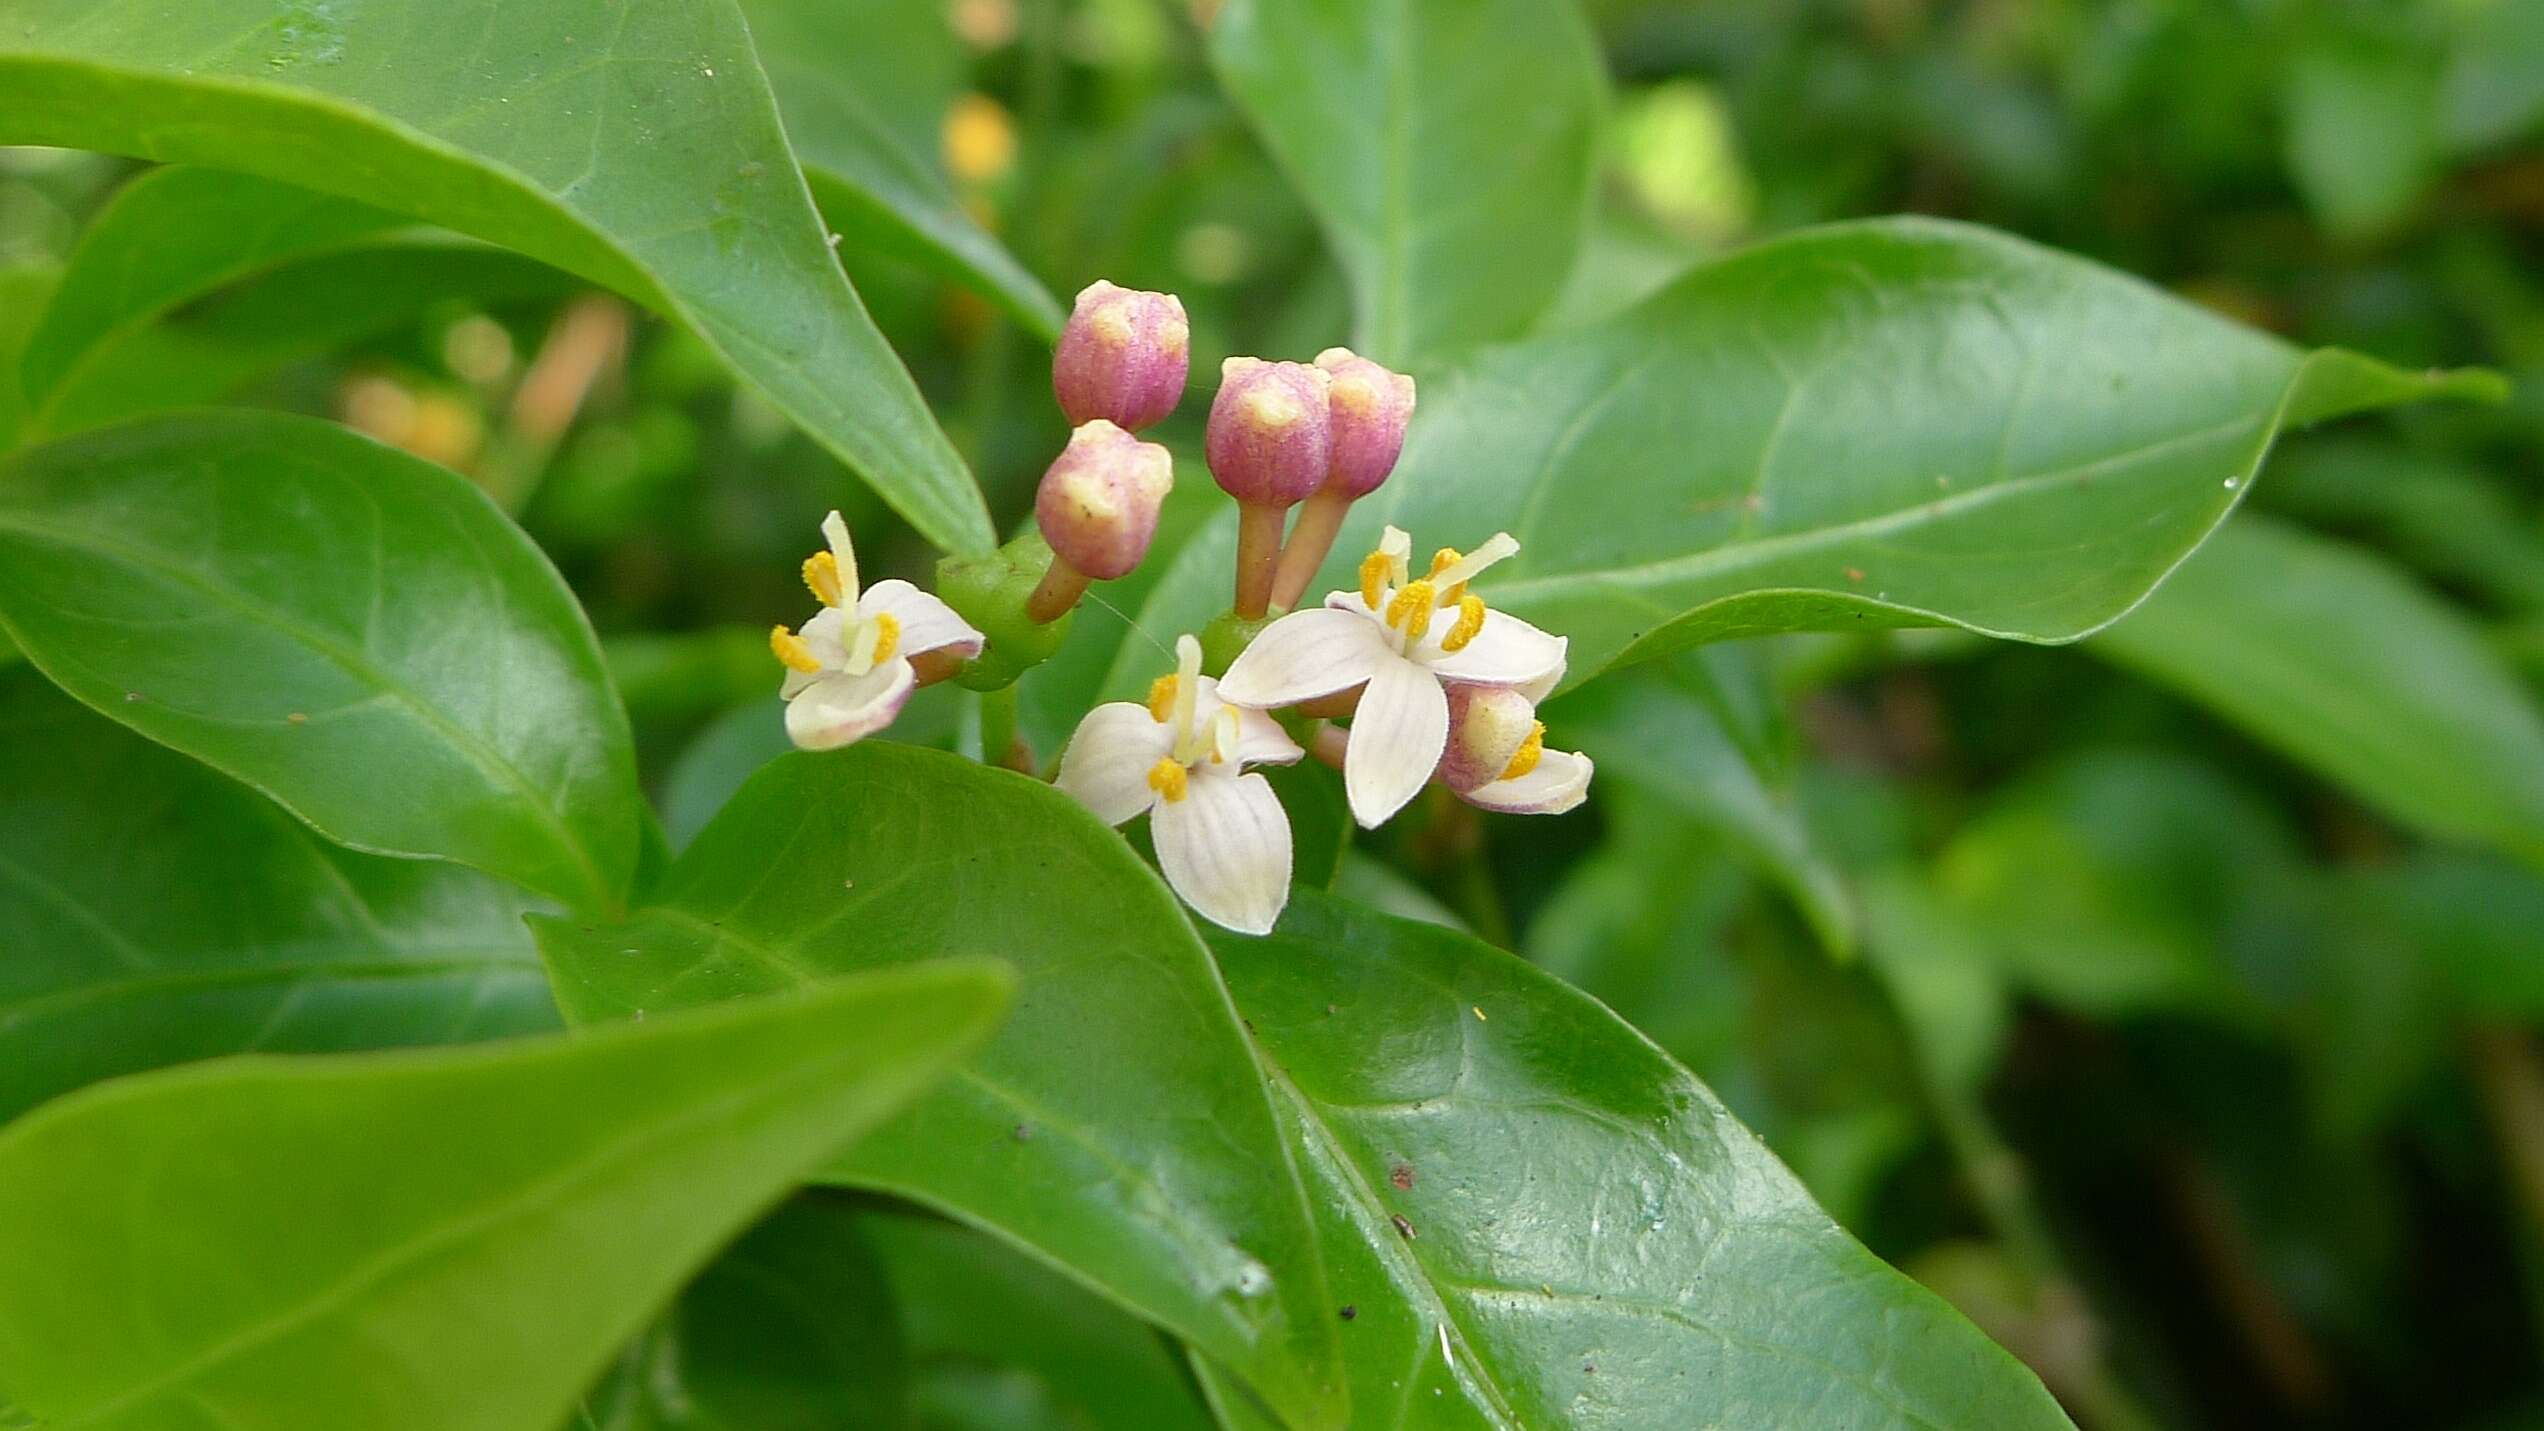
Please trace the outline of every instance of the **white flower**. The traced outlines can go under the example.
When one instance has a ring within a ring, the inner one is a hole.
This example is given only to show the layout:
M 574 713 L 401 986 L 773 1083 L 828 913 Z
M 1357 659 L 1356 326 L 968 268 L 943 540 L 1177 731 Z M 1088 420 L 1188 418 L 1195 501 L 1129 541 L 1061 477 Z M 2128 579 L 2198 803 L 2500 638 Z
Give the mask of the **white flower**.
M 786 727 L 793 744 L 806 750 L 825 750 L 849 744 L 890 724 L 918 684 L 911 658 L 942 651 L 962 660 L 979 655 L 986 639 L 940 599 L 900 579 L 888 579 L 860 592 L 850 536 L 839 513 L 833 510 L 821 524 L 829 546 L 803 563 L 804 580 L 825 608 L 795 633 L 780 625 L 771 632 L 772 651 L 788 669 L 780 693 L 787 702 Z
M 1449 690 L 1450 730 L 1438 771 L 1440 781 L 1461 799 L 1480 808 L 1515 814 L 1561 814 L 1583 802 L 1595 768 L 1588 756 L 1544 747 L 1545 724 L 1535 718 L 1534 700 L 1520 689 L 1459 684 Z
M 1508 534 L 1497 534 L 1468 556 L 1443 548 L 1424 578 L 1408 580 L 1409 537 L 1389 526 L 1379 547 L 1362 565 L 1360 591 L 1330 594 L 1325 605 L 1285 615 L 1263 631 L 1228 670 L 1219 691 L 1232 704 L 1259 709 L 1287 706 L 1360 688 L 1344 764 L 1348 802 L 1360 826 L 1374 828 L 1398 811 L 1431 778 L 1443 755 L 1449 731 L 1448 683 L 1516 688 L 1533 700 L 1551 690 L 1563 672 L 1567 642 L 1487 606 L 1465 587 L 1477 574 L 1520 549 Z
M 1286 903 L 1292 868 L 1291 834 L 1285 813 L 1265 777 L 1244 772 L 1245 765 L 1294 763 L 1304 753 L 1267 713 L 1222 704 L 1214 680 L 1200 675 L 1200 644 L 1187 634 L 1178 640 L 1179 671 L 1156 682 L 1146 705 L 1118 701 L 1097 707 L 1081 721 L 1066 751 L 1055 783 L 1110 824 L 1119 825 L 1142 813 L 1152 814 L 1152 833 L 1162 871 L 1175 891 L 1205 918 L 1240 933 L 1268 934 Z

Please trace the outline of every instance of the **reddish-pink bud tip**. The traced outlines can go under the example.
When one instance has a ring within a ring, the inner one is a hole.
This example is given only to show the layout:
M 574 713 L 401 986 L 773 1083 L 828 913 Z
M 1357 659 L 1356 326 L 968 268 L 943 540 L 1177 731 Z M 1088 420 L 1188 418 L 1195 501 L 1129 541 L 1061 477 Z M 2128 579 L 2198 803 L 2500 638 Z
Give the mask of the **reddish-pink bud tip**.
M 1116 579 L 1137 568 L 1153 540 L 1161 505 L 1172 484 L 1172 457 L 1164 446 L 1141 441 L 1108 420 L 1096 419 L 1077 427 L 1064 451 L 1047 470 L 1038 489 L 1036 511 L 1040 531 L 1055 553 L 1084 576 L 1102 580 Z
M 1218 486 L 1243 502 L 1280 506 L 1294 504 L 1314 491 L 1326 477 L 1331 453 L 1329 399 L 1332 377 L 1322 369 L 1306 364 L 1235 357 L 1223 364 L 1222 381 L 1208 420 L 1205 448 L 1208 465 Z
M 1499 779 L 1536 728 L 1534 705 L 1516 689 L 1451 682 L 1446 688 L 1450 714 L 1449 732 L 1437 773 L 1441 783 L 1462 794 Z
M 1329 399 L 1331 442 L 1328 484 L 1353 500 L 1371 493 L 1385 481 L 1399 458 L 1416 401 L 1415 380 L 1337 346 L 1317 355 L 1316 366 L 1331 376 Z
M 1080 292 L 1053 357 L 1053 386 L 1060 406 L 1073 427 L 1101 418 L 1132 432 L 1168 417 L 1180 400 L 1188 380 L 1189 325 L 1181 300 L 1170 294 L 1131 290 L 1100 280 Z

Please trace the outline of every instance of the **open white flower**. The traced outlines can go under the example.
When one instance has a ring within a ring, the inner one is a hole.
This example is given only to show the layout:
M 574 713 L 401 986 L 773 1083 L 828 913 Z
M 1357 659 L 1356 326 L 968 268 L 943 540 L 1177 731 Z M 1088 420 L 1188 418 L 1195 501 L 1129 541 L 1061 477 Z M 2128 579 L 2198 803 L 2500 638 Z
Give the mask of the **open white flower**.
M 1447 683 L 1518 688 L 1533 699 L 1551 689 L 1565 667 L 1566 641 L 1492 609 L 1465 588 L 1481 572 L 1520 549 L 1508 533 L 1497 534 L 1469 555 L 1442 548 L 1424 578 L 1410 579 L 1408 534 L 1391 526 L 1362 567 L 1360 590 L 1330 594 L 1323 608 L 1300 610 L 1275 621 L 1241 654 L 1220 683 L 1220 696 L 1232 704 L 1259 709 L 1292 705 L 1360 688 L 1343 770 L 1349 804 L 1359 825 L 1374 828 L 1398 811 L 1435 774 L 1450 732 Z
M 1269 933 L 1286 902 L 1292 871 L 1291 831 L 1283 809 L 1265 777 L 1244 772 L 1248 764 L 1288 764 L 1304 754 L 1270 715 L 1221 703 L 1216 682 L 1200 674 L 1200 644 L 1187 634 L 1178 640 L 1178 671 L 1153 684 L 1147 704 L 1116 702 L 1098 706 L 1081 721 L 1065 752 L 1055 783 L 1110 824 L 1119 825 L 1143 813 L 1151 813 L 1154 844 L 1167 881 L 1199 914 L 1226 928 L 1249 934 Z
M 1522 689 L 1459 684 L 1449 690 L 1450 730 L 1438 771 L 1440 781 L 1461 799 L 1480 808 L 1515 814 L 1561 814 L 1582 804 L 1594 772 L 1593 762 L 1585 755 L 1544 747 L 1545 724 L 1535 718 L 1534 699 Z
M 821 525 L 829 546 L 803 563 L 804 580 L 825 608 L 795 633 L 780 625 L 771 630 L 771 650 L 788 669 L 781 688 L 789 737 L 800 749 L 823 750 L 845 745 L 891 724 L 918 683 L 911 659 L 942 650 L 963 660 L 979 655 L 986 639 L 940 599 L 900 579 L 888 579 L 860 592 L 850 536 L 838 511 L 830 512 Z

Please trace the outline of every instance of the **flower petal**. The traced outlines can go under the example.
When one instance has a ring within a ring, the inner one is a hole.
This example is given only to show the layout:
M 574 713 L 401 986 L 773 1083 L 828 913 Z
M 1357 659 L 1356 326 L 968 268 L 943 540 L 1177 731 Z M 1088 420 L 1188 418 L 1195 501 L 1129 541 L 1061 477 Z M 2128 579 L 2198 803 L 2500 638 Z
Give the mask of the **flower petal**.
M 1392 657 L 1382 630 L 1368 618 L 1334 610 L 1310 608 L 1281 617 L 1259 634 L 1219 680 L 1218 693 L 1224 701 L 1257 710 L 1285 706 L 1346 690 L 1367 680 L 1380 663 Z
M 1448 701 L 1439 681 L 1430 671 L 1412 661 L 1394 657 L 1382 663 L 1370 679 L 1352 721 L 1345 759 L 1346 793 L 1356 821 L 1364 828 L 1375 828 L 1402 808 L 1431 778 L 1444 751 L 1448 727 Z
M 1183 800 L 1157 802 L 1151 828 L 1162 871 L 1172 887 L 1194 910 L 1215 923 L 1238 932 L 1258 935 L 1270 932 L 1287 900 L 1292 868 L 1291 831 L 1283 809 L 1263 775 L 1237 774 L 1227 765 L 1206 765 L 1193 769 Z
M 1238 713 L 1238 735 L 1235 759 L 1241 765 L 1295 763 L 1306 753 L 1288 734 L 1277 719 L 1266 711 L 1245 707 L 1235 707 Z M 1203 675 L 1197 679 L 1196 723 L 1204 726 L 1217 719 L 1217 711 L 1227 705 L 1217 694 L 1218 681 Z
M 1055 784 L 1109 824 L 1118 825 L 1148 809 L 1158 794 L 1146 783 L 1149 770 L 1172 749 L 1173 728 L 1155 720 L 1145 707 L 1128 701 L 1100 705 L 1082 719 L 1065 750 Z
M 1459 797 L 1481 808 L 1513 814 L 1561 814 L 1582 804 L 1593 774 L 1593 762 L 1585 755 L 1549 749 L 1544 751 L 1535 768 L 1517 779 L 1495 781 L 1464 793 Z
M 1550 672 L 1559 673 L 1566 661 L 1567 641 L 1499 611 L 1489 611 L 1477 636 L 1455 653 L 1439 651 L 1435 637 L 1422 647 L 1422 659 L 1443 678 L 1492 685 L 1522 686 L 1543 680 Z
M 880 613 L 891 613 L 899 627 L 897 653 L 906 657 L 952 647 L 967 659 L 980 655 L 986 639 L 938 596 L 922 591 L 904 579 L 893 578 L 876 583 L 857 600 L 856 609 L 861 621 Z
M 915 675 L 908 661 L 895 657 L 860 675 L 831 674 L 813 682 L 788 703 L 785 724 L 795 746 L 807 750 L 826 750 L 849 744 L 893 722 L 915 687 Z

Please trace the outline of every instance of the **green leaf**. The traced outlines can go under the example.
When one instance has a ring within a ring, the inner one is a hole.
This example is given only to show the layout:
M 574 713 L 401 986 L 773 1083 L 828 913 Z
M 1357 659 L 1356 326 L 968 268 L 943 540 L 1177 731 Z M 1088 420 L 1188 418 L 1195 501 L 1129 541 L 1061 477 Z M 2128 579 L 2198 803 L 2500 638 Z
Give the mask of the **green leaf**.
M 309 359 L 324 357 L 399 328 L 446 302 L 478 307 L 563 297 L 579 285 L 566 274 L 521 256 L 453 236 L 416 231 L 287 263 L 189 304 L 181 314 L 115 333 L 84 353 L 78 365 L 48 395 L 33 418 L 37 434 L 58 437 L 177 408 L 227 401 L 259 379 Z
M 1041 338 L 1056 339 L 1066 315 L 1052 295 L 963 208 L 937 162 L 940 126 L 961 83 L 964 58 L 938 0 L 875 0 L 849 7 L 816 0 L 742 0 L 742 9 L 821 213 L 856 249 L 892 255 L 968 286 L 991 298 Z
M 51 267 L 0 268 L 0 452 L 16 445 L 28 412 L 18 375 L 18 354 L 42 314 L 60 275 Z
M 1230 985 L 1262 1046 L 1284 1123 L 1300 1142 L 1337 1304 L 1355 1309 L 1343 1332 L 1357 1426 L 1560 1425 L 2066 1426 L 2065 1418 L 2031 1373 L 1936 1298 L 1851 1241 L 1697 1081 L 1600 1005 L 1521 961 L 1435 926 L 1396 920 L 1302 891 L 1271 938 L 1213 937 Z
M 1596 139 L 1607 86 L 1597 39 L 1572 0 L 1230 0 L 1215 21 L 1210 53 L 1223 82 L 1319 217 L 1354 290 L 1356 348 L 1394 365 L 1522 332 L 1561 292 L 1587 223 Z
M 2097 266 L 1983 230 L 1917 218 L 1833 226 L 1770 242 L 1700 268 L 1618 318 L 1590 329 L 1494 349 L 1425 384 L 1405 458 L 1386 486 L 1359 505 L 1314 591 L 1346 587 L 1384 522 L 1409 529 L 1419 547 L 1473 546 L 1498 527 L 1521 539 L 1524 550 L 1480 579 L 1477 594 L 1571 639 L 1571 679 L 1715 640 L 1777 631 L 1947 625 L 2038 643 L 2074 640 L 2114 620 L 2143 598 L 2236 505 L 2281 426 L 2434 395 L 2497 395 L 2495 376 L 2405 374 L 2333 349 L 2309 356 Z M 1234 521 L 1227 513 L 1177 555 L 1141 613 L 1140 626 L 1169 639 L 1226 608 Z M 1131 699 L 1154 661 L 1139 643 L 1123 646 L 1103 690 Z
M 0 788 L 9 791 L 9 816 L 0 826 L 0 1123 L 55 1095 L 106 1077 L 245 1050 L 307 1052 L 465 1041 L 555 1027 L 557 1019 L 521 913 L 537 905 L 500 883 L 449 864 L 360 856 L 323 843 L 272 804 L 230 781 L 88 712 L 26 669 L 0 672 Z
M 0 1375 L 33 1412 L 58 1423 L 99 1429 L 248 1424 L 271 1431 L 554 1428 L 604 1361 L 716 1246 L 823 1159 L 937 1078 L 994 1026 L 1009 984 L 994 966 L 968 963 L 843 980 L 803 993 L 631 1026 L 475 1048 L 292 1059 L 244 1058 L 139 1076 L 69 1096 L 0 1132 Z
M 116 193 L 90 222 L 66 266 L 63 279 L 26 346 L 19 371 L 26 395 L 40 403 L 95 346 L 208 292 L 287 261 L 354 245 L 407 223 L 395 214 L 289 184 L 218 170 L 173 166 L 143 173 Z
M 2326 7 L 2318 11 L 2300 11 L 2302 29 L 2287 60 L 2282 85 L 2287 167 L 2300 193 L 2328 231 L 2343 237 L 2369 237 L 2404 217 L 2438 170 L 2440 111 L 2439 61 L 2398 16 L 2379 24 Z
M 2305 901 L 2290 896 L 2296 845 L 2271 810 L 2210 767 L 2181 757 L 2123 750 L 2090 751 L 2004 793 L 1954 836 L 1935 861 L 1935 883 L 1957 913 L 1991 945 L 2008 976 L 2052 1003 L 2105 1017 L 2154 1009 L 2202 1014 L 2232 1023 L 2249 1021 L 2258 1010 L 2229 961 L 2237 930 L 2286 926 Z
M 636 863 L 640 809 L 627 730 L 582 612 L 546 560 L 478 491 L 447 472 L 310 419 L 230 412 L 167 418 L 28 449 L 0 463 L 0 624 L 47 675 L 98 711 L 259 788 L 332 839 L 369 852 L 454 859 L 580 906 L 608 906 L 624 894 Z
M 2095 652 L 2190 696 L 2329 779 L 2390 818 L 2441 838 L 2485 842 L 2532 862 L 2544 862 L 2544 715 L 2468 620 L 2385 563 L 2357 549 L 2254 517 L 2227 527 L 2141 610 L 2097 639 Z
M 420 218 L 533 256 L 634 297 L 681 321 L 821 442 L 865 476 L 927 538 L 953 550 L 987 550 L 993 535 L 976 487 L 832 257 L 738 13 L 729 0 L 456 1 L 429 10 L 268 0 L 206 0 L 177 12 L 131 0 L 26 0 L 0 38 L 0 140 L 103 150 L 250 172 Z
M 911 1363 L 910 1382 L 921 1425 L 935 1431 L 1058 1431 L 1114 1426 L 1150 1431 L 1200 1431 L 1210 1425 L 1162 1337 L 1078 1285 L 983 1235 L 942 1221 L 880 1213 L 863 1219 L 903 1323 Z
M 786 755 L 760 769 L 674 864 L 651 905 L 621 922 L 537 921 L 560 1007 L 576 1024 L 620 1018 L 802 983 L 829 973 L 991 949 L 1019 969 L 1023 991 L 1008 1030 L 940 1092 L 826 1169 L 835 1180 L 901 1194 L 997 1232 L 1239 1370 L 1256 1389 L 1306 1424 L 1330 1422 L 1334 1341 L 1298 1184 L 1225 989 L 1183 911 L 1122 838 L 1050 786 L 941 753 L 870 741 L 839 753 Z
M 1576 742 L 1597 762 L 1602 779 L 1631 781 L 1649 789 L 1705 828 L 1721 835 L 1784 889 L 1828 950 L 1842 956 L 1853 949 L 1855 914 L 1837 870 L 1816 844 L 1774 762 L 1777 754 L 1739 740 L 1733 731 L 1743 693 L 1734 687 L 1759 683 L 1754 661 L 1703 651 L 1657 664 L 1649 679 L 1601 683 L 1549 707 L 1550 737 L 1559 746 Z M 1761 703 L 1773 700 L 1758 690 L 1749 694 Z
M 757 1225 L 697 1275 L 667 1314 L 628 1345 L 566 1431 L 828 1431 L 832 1428 L 906 1426 L 909 1394 L 901 1333 L 880 1262 L 861 1230 L 857 1212 L 837 1199 L 799 1195 Z

